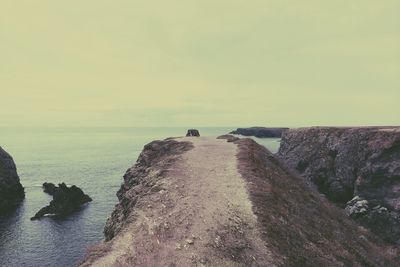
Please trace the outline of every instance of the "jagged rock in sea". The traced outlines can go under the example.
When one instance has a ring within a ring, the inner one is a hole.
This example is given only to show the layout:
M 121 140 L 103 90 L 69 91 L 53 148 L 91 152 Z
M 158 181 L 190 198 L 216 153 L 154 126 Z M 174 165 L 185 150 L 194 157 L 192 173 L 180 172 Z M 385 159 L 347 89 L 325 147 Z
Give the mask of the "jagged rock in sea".
M 31 220 L 41 219 L 40 218 L 46 215 L 53 215 L 60 216 L 67 215 L 77 210 L 84 204 L 92 201 L 92 199 L 87 195 L 78 187 L 73 184 L 70 188 L 64 183 L 59 183 L 58 187 L 51 183 L 43 183 L 44 192 L 45 192 L 53 196 L 53 200 L 51 201 L 49 205 L 39 210 Z
M 44 182 L 46 183 L 43 183 L 42 188 L 43 186 L 43 191 L 48 194 L 54 196 L 52 195 L 56 194 L 56 192 L 57 186 L 55 184 L 51 183 Z
M 309 128 L 291 129 L 283 134 L 278 155 L 288 164 L 295 169 L 311 184 L 315 184 L 321 193 L 325 194 L 330 200 L 346 208 L 348 214 L 386 240 L 393 243 L 400 243 L 400 127 L 368 127 L 348 128 L 326 127 L 313 127 Z
M 196 129 L 189 129 L 187 132 L 186 136 L 188 137 L 192 136 L 197 137 L 201 136 L 200 135 L 199 131 Z
M 236 128 L 238 129 L 229 133 L 232 134 L 237 134 L 245 136 L 252 136 L 260 138 L 277 138 L 281 137 L 283 132 L 287 130 L 289 128 L 279 128 L 259 127 L 252 127 L 248 128 Z
M 21 184 L 13 158 L 2 148 L 0 146 L 0 214 L 1 214 L 19 204 L 23 200 L 25 196 L 24 189 Z
M 153 142 L 145 146 L 135 165 L 126 172 L 123 184 L 117 194 L 119 201 L 105 227 L 106 241 L 90 248 L 81 266 L 257 266 L 399 266 L 393 259 L 396 252 L 388 253 L 387 246 L 378 237 L 357 225 L 345 215 L 343 210 L 330 203 L 314 189 L 309 187 L 302 178 L 294 173 L 281 161 L 265 148 L 248 138 L 234 139 L 230 136 L 223 136 L 226 140 L 205 137 L 201 138 L 179 138 Z

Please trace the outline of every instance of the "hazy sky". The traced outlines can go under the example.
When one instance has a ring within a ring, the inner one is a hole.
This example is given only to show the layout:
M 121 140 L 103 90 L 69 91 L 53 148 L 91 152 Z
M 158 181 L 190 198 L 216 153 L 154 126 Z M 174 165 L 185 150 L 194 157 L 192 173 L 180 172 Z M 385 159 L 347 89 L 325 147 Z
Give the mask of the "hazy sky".
M 139 1 L 129 0 L 39 0 L 0 1 L 0 125 L 7 126 L 238 126 L 263 125 L 277 126 L 336 125 L 400 125 L 400 0 L 338 0 L 332 1 L 310 0 L 301 1 L 267 0 L 180 0 Z

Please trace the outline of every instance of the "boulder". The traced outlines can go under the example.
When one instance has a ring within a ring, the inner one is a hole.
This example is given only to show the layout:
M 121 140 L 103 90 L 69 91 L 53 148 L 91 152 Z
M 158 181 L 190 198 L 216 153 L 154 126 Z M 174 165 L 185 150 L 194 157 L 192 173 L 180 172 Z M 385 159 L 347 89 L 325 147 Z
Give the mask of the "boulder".
M 347 215 L 351 217 L 355 217 L 356 218 L 364 214 L 368 211 L 370 210 L 368 203 L 368 201 L 359 197 L 360 196 L 355 196 L 353 199 L 348 202 L 347 203 L 345 209 Z
M 0 214 L 1 214 L 17 205 L 23 200 L 25 196 L 24 189 L 21 184 L 13 158 L 3 149 L 0 146 Z
M 46 215 L 67 215 L 79 209 L 81 205 L 82 205 L 93 200 L 87 195 L 78 187 L 73 184 L 70 188 L 64 183 L 60 183 L 58 187 L 51 183 L 43 183 L 44 192 L 45 192 L 53 196 L 53 200 L 51 201 L 49 205 L 39 210 L 31 220 L 41 219 L 40 218 Z
M 248 128 L 236 128 L 238 129 L 229 133 L 232 134 L 236 134 L 246 136 L 253 136 L 259 138 L 279 138 L 281 137 L 283 132 L 287 130 L 289 128 L 278 128 L 258 127 L 252 127 Z
M 199 131 L 196 129 L 189 129 L 187 132 L 186 136 L 189 137 L 193 136 L 194 137 L 200 137 Z

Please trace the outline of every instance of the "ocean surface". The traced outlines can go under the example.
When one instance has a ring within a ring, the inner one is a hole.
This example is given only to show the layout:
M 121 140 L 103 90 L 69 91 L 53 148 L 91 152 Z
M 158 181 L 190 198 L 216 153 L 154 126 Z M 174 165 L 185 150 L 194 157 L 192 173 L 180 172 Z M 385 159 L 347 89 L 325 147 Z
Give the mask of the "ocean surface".
M 117 201 L 116 193 L 122 182 L 122 177 L 126 170 L 134 164 L 144 145 L 153 140 L 185 135 L 187 128 L 0 128 L 0 145 L 13 156 L 16 163 L 21 182 L 25 189 L 26 199 L 17 209 L 0 218 L 0 266 L 5 267 L 11 266 L 22 267 L 27 266 L 38 267 L 53 266 L 62 267 L 76 266 L 84 256 L 86 248 L 101 241 L 103 237 L 103 228 Z M 41 208 L 47 205 L 51 201 L 51 197 L 44 193 L 41 186 L 43 182 L 74 184 L 82 188 L 84 192 L 93 198 L 93 202 L 85 206 L 79 211 L 66 218 L 45 218 L 35 221 L 29 221 L 31 217 Z M 230 132 L 234 128 L 198 128 L 202 136 L 216 136 Z M 279 148 L 279 139 L 261 139 L 253 138 L 274 152 Z

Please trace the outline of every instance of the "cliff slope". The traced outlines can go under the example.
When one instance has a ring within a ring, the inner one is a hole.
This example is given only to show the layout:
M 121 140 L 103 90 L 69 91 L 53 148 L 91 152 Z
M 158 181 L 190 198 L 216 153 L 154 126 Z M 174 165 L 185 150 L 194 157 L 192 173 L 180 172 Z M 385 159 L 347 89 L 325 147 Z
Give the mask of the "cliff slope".
M 327 127 L 291 129 L 284 133 L 281 142 L 281 146 L 278 154 L 281 158 L 310 182 L 316 185 L 320 192 L 324 193 L 329 199 L 345 207 L 348 214 L 386 240 L 390 242 L 400 244 L 400 127 L 339 128 Z
M 119 201 L 105 228 L 106 242 L 90 249 L 81 266 L 347 266 L 395 266 L 377 238 L 365 231 L 359 229 L 337 208 L 332 206 L 307 187 L 302 180 L 287 169 L 268 151 L 250 139 L 232 140 L 188 137 L 154 142 L 146 145 L 135 166 L 128 170 L 124 177 L 124 183 L 118 193 Z
M 12 158 L 5 150 L 0 147 L 0 214 L 13 207 L 19 203 L 24 197 L 24 190 L 21 184 L 16 170 L 16 166 Z

